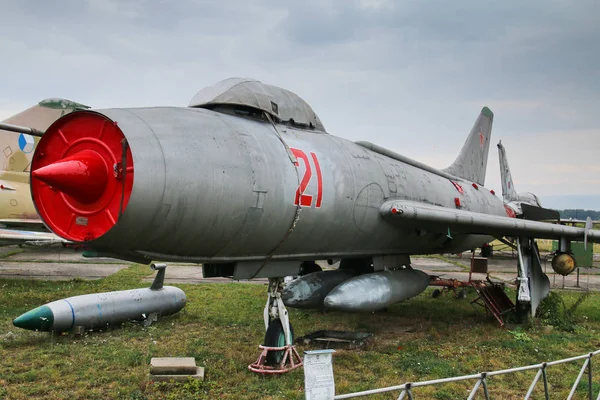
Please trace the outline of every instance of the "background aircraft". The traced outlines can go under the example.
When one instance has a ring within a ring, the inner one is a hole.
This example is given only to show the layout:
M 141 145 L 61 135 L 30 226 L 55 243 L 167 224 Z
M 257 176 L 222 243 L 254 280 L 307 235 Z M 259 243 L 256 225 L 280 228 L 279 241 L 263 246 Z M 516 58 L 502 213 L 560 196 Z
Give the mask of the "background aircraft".
M 478 247 L 496 237 L 517 236 L 519 283 L 517 303 L 533 312 L 549 290 L 549 281 L 542 269 L 534 238 L 559 238 L 560 249 L 552 264 L 554 269 L 567 275 L 574 267 L 569 247 L 571 240 L 600 241 L 600 231 L 570 227 L 508 217 L 503 202 L 483 186 L 494 114 L 484 106 L 455 162 L 445 170 L 436 169 L 368 142 L 352 142 L 329 134 L 310 106 L 294 93 L 250 79 L 231 78 L 199 91 L 187 107 L 159 107 L 78 111 L 62 117 L 46 131 L 35 152 L 31 167 L 33 199 L 44 223 L 60 237 L 98 250 L 100 254 L 143 263 L 158 260 L 203 263 L 204 276 L 231 276 L 235 279 L 269 278 L 269 294 L 264 312 L 266 345 L 292 345 L 288 314 L 281 297 L 284 276 L 298 275 L 302 265 L 323 259 L 340 259 L 340 270 L 351 271 L 341 278 L 329 271 L 319 272 L 321 285 L 305 285 L 306 292 L 320 296 L 327 307 L 345 310 L 374 310 L 424 289 L 422 274 L 410 268 L 410 255 L 458 252 Z M 333 279 L 337 282 L 331 293 L 327 292 Z
M 512 210 L 518 218 L 523 218 L 533 220 L 537 220 L 556 221 L 560 220 L 560 216 L 557 211 L 543 208 L 538 196 L 530 192 L 525 192 L 517 193 L 515 189 L 505 149 L 501 141 L 497 144 L 498 150 L 501 176 L 502 192 L 504 203 L 508 210 Z
M 27 241 L 55 241 L 60 239 L 48 232 L 39 217 L 32 202 L 29 181 L 29 174 L 32 155 L 40 138 L 24 133 L 19 133 L 0 129 L 0 148 L 2 152 L 0 156 L 2 168 L 0 172 L 0 225 L 5 228 L 0 230 L 0 245 L 21 243 Z M 1 122 L 16 125 L 23 125 L 44 132 L 54 121 L 76 109 L 86 109 L 90 107 L 64 99 L 45 99 L 34 106 Z

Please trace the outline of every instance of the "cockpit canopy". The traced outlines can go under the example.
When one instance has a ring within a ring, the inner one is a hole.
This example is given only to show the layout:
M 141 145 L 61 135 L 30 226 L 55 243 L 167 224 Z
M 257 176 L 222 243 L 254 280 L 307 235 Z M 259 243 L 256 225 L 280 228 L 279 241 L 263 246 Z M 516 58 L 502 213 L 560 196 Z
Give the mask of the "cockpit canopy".
M 325 132 L 325 128 L 314 111 L 306 102 L 293 92 L 252 79 L 244 78 L 229 78 L 201 90 L 190 101 L 189 107 L 198 107 L 219 110 L 230 110 L 253 113 L 260 116 L 264 113 L 269 114 L 276 122 Z

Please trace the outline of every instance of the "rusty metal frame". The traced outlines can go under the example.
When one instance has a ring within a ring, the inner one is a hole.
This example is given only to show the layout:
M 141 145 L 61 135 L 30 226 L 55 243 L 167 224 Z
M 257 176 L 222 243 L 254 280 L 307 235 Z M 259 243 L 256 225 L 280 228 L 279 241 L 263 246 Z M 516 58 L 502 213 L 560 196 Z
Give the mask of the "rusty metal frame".
M 256 362 L 249 365 L 248 369 L 253 372 L 261 374 L 281 374 L 286 373 L 302 366 L 303 366 L 303 361 L 296 349 L 295 345 L 289 345 L 281 347 L 270 347 L 262 345 L 258 346 L 262 350 Z M 275 366 L 266 365 L 267 357 L 269 351 L 285 351 L 282 360 L 279 365 Z

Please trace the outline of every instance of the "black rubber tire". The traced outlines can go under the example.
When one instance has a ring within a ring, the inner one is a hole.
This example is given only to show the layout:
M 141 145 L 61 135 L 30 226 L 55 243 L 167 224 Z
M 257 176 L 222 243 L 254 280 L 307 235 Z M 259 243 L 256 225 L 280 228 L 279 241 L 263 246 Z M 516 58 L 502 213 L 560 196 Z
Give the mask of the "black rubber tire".
M 437 298 L 441 296 L 441 290 L 437 289 L 435 289 L 432 293 L 432 297 L 435 298 Z
M 320 272 L 323 270 L 322 269 L 319 265 L 312 261 L 306 261 L 301 264 L 301 268 L 300 275 L 302 276 L 315 272 Z
M 285 338 L 282 324 L 280 319 L 273 319 L 269 324 L 269 326 L 265 334 L 264 345 L 270 347 L 281 347 L 285 346 Z M 284 351 L 270 351 L 267 355 L 267 365 L 275 366 L 280 364 L 284 355 Z M 294 331 L 292 325 L 290 324 L 292 344 L 294 339 Z

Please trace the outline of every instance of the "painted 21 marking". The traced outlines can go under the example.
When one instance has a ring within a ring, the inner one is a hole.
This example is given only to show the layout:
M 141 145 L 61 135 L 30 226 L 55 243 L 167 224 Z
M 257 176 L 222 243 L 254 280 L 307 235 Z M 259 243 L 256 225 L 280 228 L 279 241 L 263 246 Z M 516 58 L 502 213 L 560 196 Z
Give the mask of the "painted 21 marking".
M 312 167 L 309 158 L 306 153 L 302 150 L 294 148 L 289 148 L 297 159 L 296 164 L 295 162 L 296 167 L 300 168 L 300 159 L 305 166 L 304 174 L 296 191 L 294 205 L 299 205 L 303 207 L 312 207 L 314 196 L 305 193 L 312 178 Z M 322 174 L 318 158 L 314 152 L 309 152 L 315 170 L 317 181 L 317 190 L 315 208 L 320 208 L 322 203 L 323 191 Z

